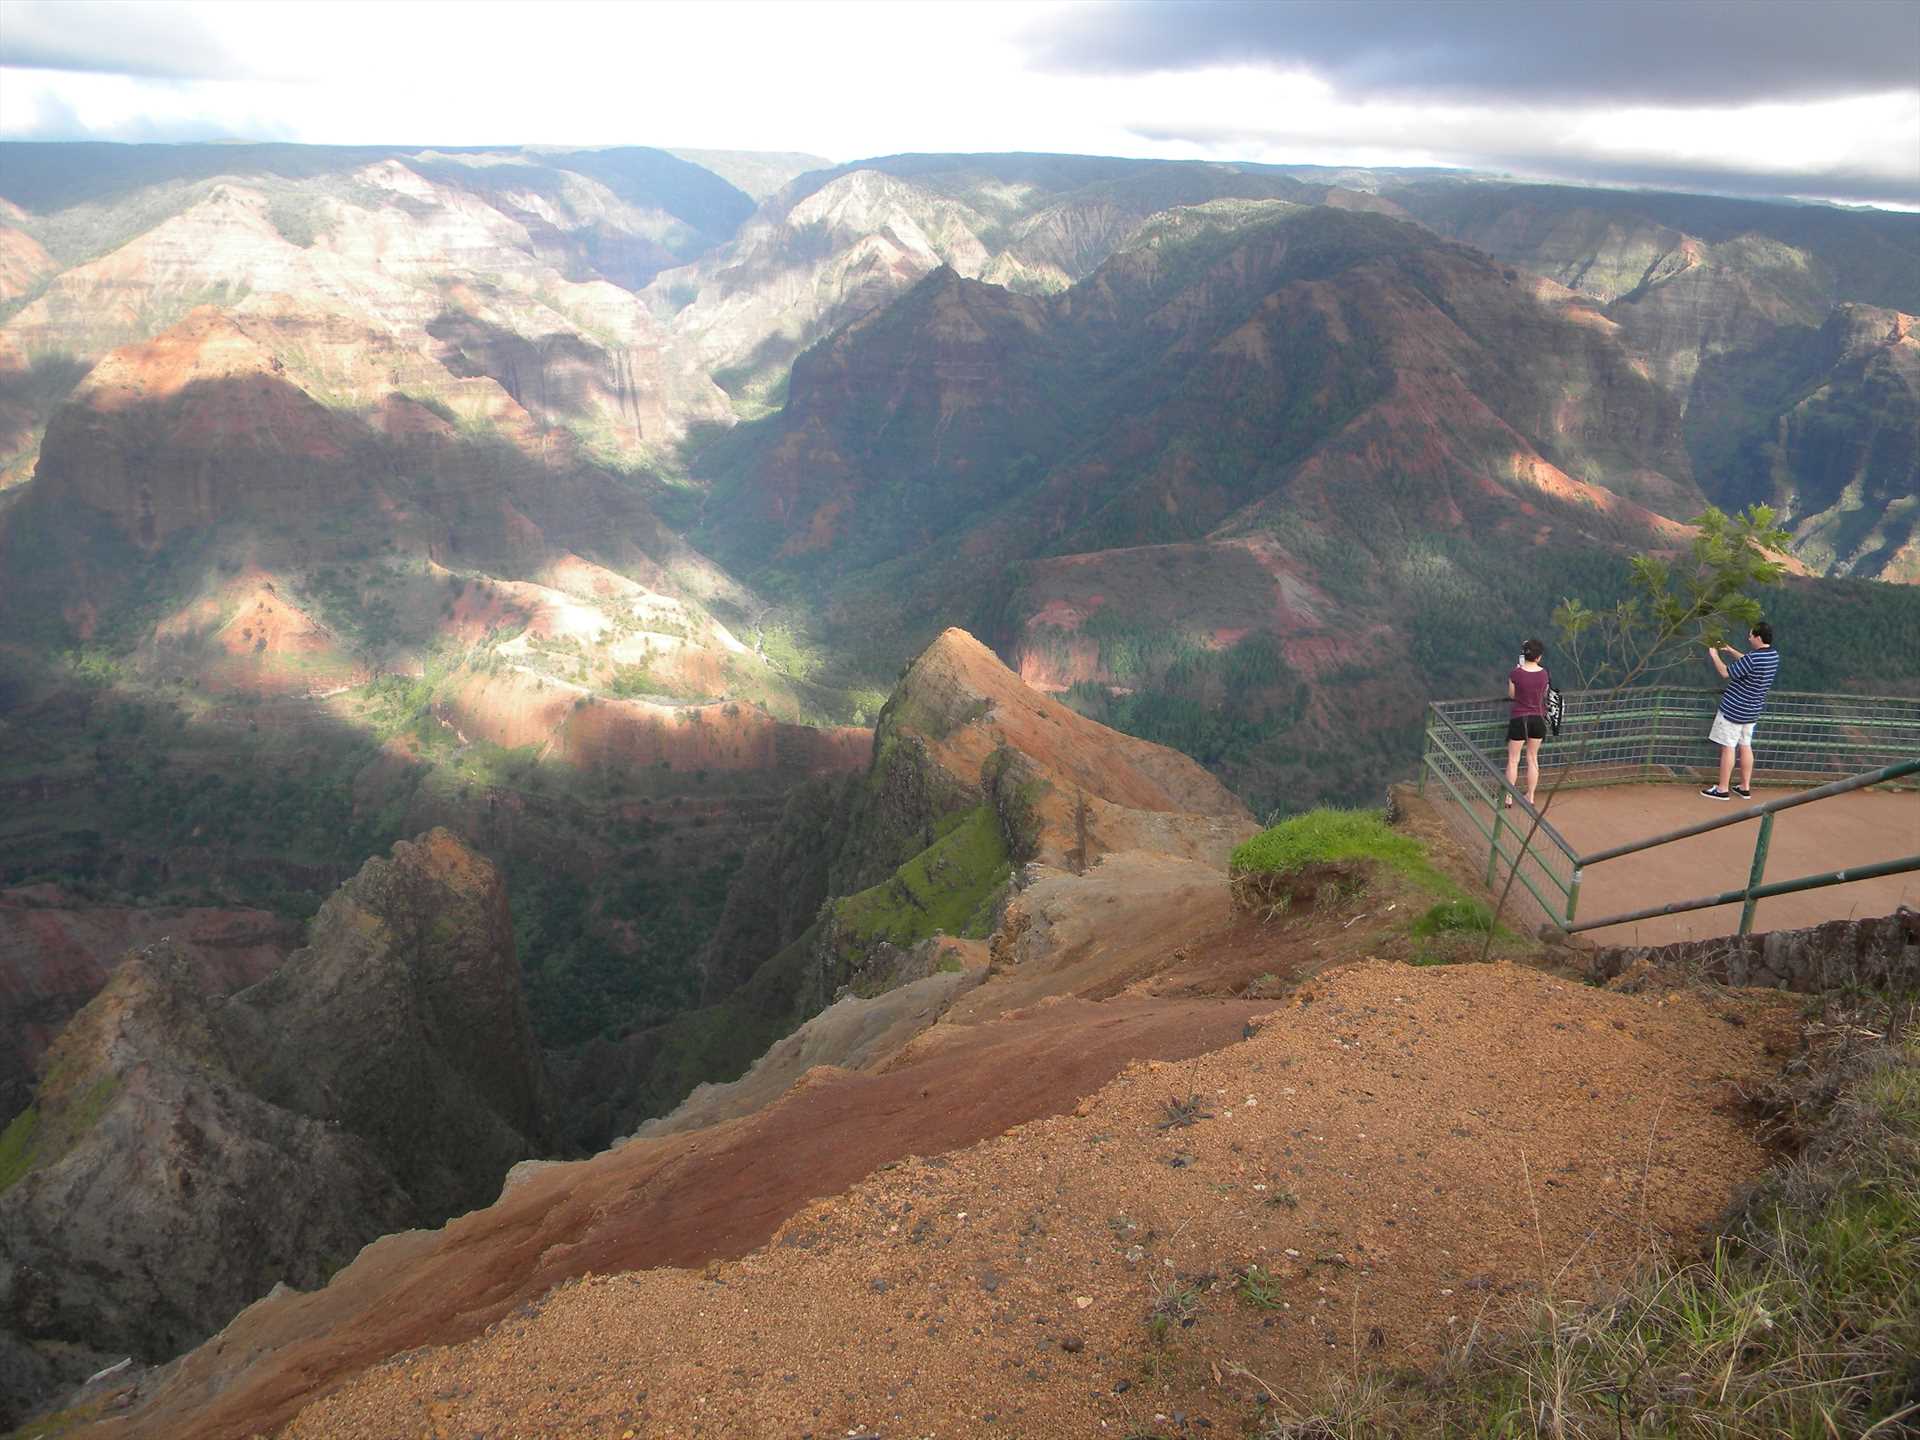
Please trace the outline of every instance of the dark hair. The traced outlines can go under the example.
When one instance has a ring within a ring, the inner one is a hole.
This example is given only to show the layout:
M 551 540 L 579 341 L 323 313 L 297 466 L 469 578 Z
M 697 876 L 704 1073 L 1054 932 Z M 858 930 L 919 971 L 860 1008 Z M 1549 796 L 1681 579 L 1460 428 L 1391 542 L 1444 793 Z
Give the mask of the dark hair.
M 1762 620 L 1754 623 L 1750 628 L 1750 634 L 1759 638 L 1766 645 L 1770 647 L 1773 643 L 1773 631 L 1769 622 Z
M 1524 642 L 1521 653 L 1524 659 L 1536 662 L 1544 656 L 1545 650 L 1543 643 L 1536 638 L 1531 638 Z

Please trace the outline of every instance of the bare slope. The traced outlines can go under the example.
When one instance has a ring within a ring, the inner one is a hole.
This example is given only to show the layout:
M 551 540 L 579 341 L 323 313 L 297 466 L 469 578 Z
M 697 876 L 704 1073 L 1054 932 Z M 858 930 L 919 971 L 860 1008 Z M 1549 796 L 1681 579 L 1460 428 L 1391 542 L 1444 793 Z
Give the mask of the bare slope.
M 1122 1434 L 1176 1411 L 1229 1432 L 1252 1407 L 1254 1384 L 1231 1376 L 1231 1361 L 1292 1389 L 1323 1368 L 1431 1358 L 1475 1323 L 1496 1323 L 1532 1294 L 1591 1294 L 1653 1240 L 1683 1239 L 1717 1218 L 1732 1185 L 1766 1161 L 1729 1106 L 1734 1086 L 1769 1072 L 1764 1026 L 1731 1027 L 1700 1000 L 1611 997 L 1510 967 L 1417 971 L 1375 964 L 1317 984 L 1312 1004 L 1265 1019 L 1255 1035 L 1186 1066 L 1138 1065 L 1063 1113 L 946 1157 L 893 1169 L 792 1217 L 768 1246 L 738 1261 L 584 1279 L 466 1345 L 396 1360 L 301 1414 L 291 1436 L 374 1436 L 421 1428 L 729 1436 L 799 1433 L 1084 1435 L 1105 1425 Z M 1190 1128 L 1163 1129 L 1170 1098 L 1193 1095 L 1202 1118 Z M 1259 1266 L 1266 1305 L 1235 1300 L 1236 1272 Z M 1155 1343 L 1155 1307 L 1170 1327 Z

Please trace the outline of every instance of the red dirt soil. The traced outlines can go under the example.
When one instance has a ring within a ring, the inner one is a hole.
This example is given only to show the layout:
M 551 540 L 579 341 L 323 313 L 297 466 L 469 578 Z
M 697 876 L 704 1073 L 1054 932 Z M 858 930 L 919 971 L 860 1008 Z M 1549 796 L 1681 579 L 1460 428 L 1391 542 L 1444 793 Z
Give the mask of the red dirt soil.
M 288 1437 L 525 1435 L 702 1437 L 1127 1434 L 1177 1410 L 1226 1434 L 1252 1412 L 1252 1385 L 1232 1378 L 1234 1362 L 1293 1392 L 1311 1387 L 1322 1368 L 1432 1359 L 1476 1322 L 1498 1323 L 1534 1293 L 1589 1294 L 1647 1251 L 1712 1225 L 1734 1185 L 1767 1163 L 1740 1116 L 1734 1089 L 1775 1070 L 1789 1008 L 1781 998 L 1611 995 L 1507 965 L 1417 969 L 1372 963 L 1314 982 L 1315 995 L 1190 1065 L 1138 1064 L 1077 1107 L 947 1157 L 893 1167 L 787 1221 L 771 1245 L 737 1261 L 609 1276 L 632 1262 L 617 1250 L 566 1256 L 595 1275 L 505 1318 L 467 1345 L 399 1356 L 301 1412 Z M 817 1160 L 838 1160 L 837 1137 L 966 1104 L 918 1066 L 852 1086 L 839 1077 L 799 1090 L 765 1118 Z M 1065 1099 L 1049 1050 L 1093 1042 L 1143 1014 L 1125 1001 L 1099 1007 L 1064 1001 L 980 1034 L 1035 1025 L 1026 1043 L 968 1056 L 947 1077 L 964 1090 L 985 1074 L 1014 1074 Z M 1195 1320 L 1157 1344 L 1147 1323 L 1154 1305 L 1186 1294 Z M 739 1153 L 741 1200 L 782 1170 L 779 1150 Z M 1251 1263 L 1273 1278 L 1272 1309 L 1236 1302 L 1235 1274 Z M 613 1203 L 636 1234 L 655 1218 L 644 1195 Z M 1169 1125 L 1170 1100 L 1192 1099 L 1193 1125 Z M 687 1186 L 701 1220 L 718 1196 Z
M 666 1265 L 693 1265 L 749 1252 L 810 1198 L 831 1194 L 903 1155 L 941 1153 L 1072 1106 L 1142 1055 L 1180 1061 L 1237 1039 L 1251 1015 L 1271 1005 L 1248 1001 L 1122 1002 L 1101 1006 L 1068 1000 L 972 1030 L 975 1042 L 878 1075 L 816 1069 L 772 1109 L 704 1131 L 630 1143 L 591 1161 L 541 1169 L 491 1208 L 453 1220 L 440 1232 L 413 1232 L 377 1241 L 322 1291 L 267 1300 L 247 1310 L 212 1344 L 190 1354 L 137 1420 L 102 1432 L 130 1436 L 240 1437 L 280 1424 L 317 1392 L 386 1357 L 425 1344 L 457 1343 L 574 1275 Z M 237 1378 L 221 1350 L 260 1358 Z M 1019 1074 L 1018 1086 L 982 1083 L 981 1076 Z

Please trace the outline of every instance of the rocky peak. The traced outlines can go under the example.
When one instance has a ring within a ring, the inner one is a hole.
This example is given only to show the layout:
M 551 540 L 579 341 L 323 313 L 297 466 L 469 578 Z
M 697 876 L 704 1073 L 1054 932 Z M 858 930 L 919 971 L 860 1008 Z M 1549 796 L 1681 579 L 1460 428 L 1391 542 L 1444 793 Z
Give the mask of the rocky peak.
M 442 829 L 369 862 L 315 917 L 310 942 L 265 981 L 223 997 L 194 958 L 166 941 L 134 951 L 49 1050 L 35 1100 L 0 1140 L 0 1392 L 29 1399 L 127 1352 L 158 1360 L 204 1337 L 279 1281 L 312 1288 L 374 1237 L 409 1226 L 432 1226 L 493 1199 L 511 1165 L 541 1150 L 549 1126 L 546 1081 L 522 998 L 504 887 L 494 867 Z
M 489 1199 L 507 1168 L 543 1142 L 549 1118 L 540 1055 L 527 1015 L 503 881 L 493 866 L 444 828 L 396 845 L 390 859 L 373 858 L 315 915 L 310 942 L 267 980 L 236 996 L 229 1008 L 237 1053 L 258 1094 L 290 1110 L 334 1121 L 371 1141 L 425 1212 L 449 1214 Z
M 909 736 L 923 746 L 934 766 L 963 785 L 987 788 L 1015 835 L 1015 846 L 1048 863 L 1084 870 L 1101 853 L 1145 845 L 1169 853 L 1210 853 L 1239 839 L 1252 820 L 1244 805 L 1200 765 L 1178 752 L 1113 731 L 1026 685 L 993 651 L 962 629 L 950 628 L 937 637 L 909 667 L 881 719 L 875 746 L 884 753 L 890 741 Z
M 372 1237 L 415 1219 L 413 1208 L 364 1140 L 322 1120 L 291 1114 L 251 1093 L 229 1063 L 221 1005 L 206 994 L 193 958 L 165 941 L 133 952 L 49 1050 L 34 1105 L 13 1121 L 0 1150 L 0 1424 L 20 1423 L 34 1399 L 128 1353 L 156 1361 L 200 1340 L 279 1281 L 313 1287 Z
M 1840 364 L 1860 361 L 1880 350 L 1904 349 L 1910 352 L 1920 349 L 1920 339 L 1916 339 L 1916 321 L 1914 316 L 1888 309 L 1858 304 L 1843 304 L 1835 307 L 1826 321 L 1822 337 Z

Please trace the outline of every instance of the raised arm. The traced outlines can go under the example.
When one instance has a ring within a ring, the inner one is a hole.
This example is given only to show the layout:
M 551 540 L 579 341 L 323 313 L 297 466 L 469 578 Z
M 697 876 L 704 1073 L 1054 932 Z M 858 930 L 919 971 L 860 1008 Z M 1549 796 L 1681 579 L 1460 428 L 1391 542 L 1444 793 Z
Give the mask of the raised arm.
M 1729 679 L 1729 673 L 1726 665 L 1721 658 L 1718 646 L 1708 646 L 1708 655 L 1714 667 L 1722 679 Z

